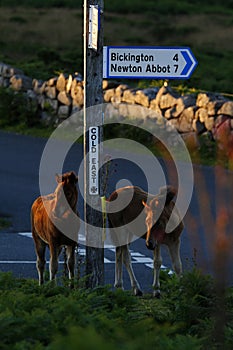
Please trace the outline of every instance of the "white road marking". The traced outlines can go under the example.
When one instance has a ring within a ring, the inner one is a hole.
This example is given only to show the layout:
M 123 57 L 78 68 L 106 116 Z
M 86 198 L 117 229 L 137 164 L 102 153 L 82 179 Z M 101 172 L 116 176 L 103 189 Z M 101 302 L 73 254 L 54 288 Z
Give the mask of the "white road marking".
M 17 260 L 2 260 L 1 262 L 0 260 L 0 264 L 35 264 L 36 262 L 37 261 L 33 261 Z
M 131 256 L 135 257 L 140 256 L 138 257 L 143 257 L 144 255 L 138 252 L 133 252 L 135 251 L 130 250 Z
M 21 232 L 23 233 L 18 233 L 19 235 L 24 236 L 31 238 L 32 238 L 32 233 L 30 232 Z
M 144 263 L 150 263 L 152 262 L 153 264 L 153 260 L 152 259 L 148 257 L 143 256 L 141 257 L 132 257 L 134 260 L 134 262 L 146 264 Z
M 144 266 L 149 267 L 147 268 L 153 269 L 153 259 L 147 256 L 146 256 L 139 252 L 136 252 L 130 249 L 130 253 L 132 258 L 132 264 L 144 264 Z M 2 260 L 1 262 L 0 260 L 0 264 L 35 264 L 36 262 L 37 261 L 19 260 Z M 21 232 L 17 234 L 25 237 L 32 238 L 32 233 L 30 232 Z M 115 264 L 115 257 L 114 255 L 114 260 L 109 260 L 109 258 L 104 257 L 104 263 L 109 264 Z M 86 252 L 85 248 L 78 248 L 78 252 L 81 256 L 85 256 Z M 109 245 L 104 247 L 110 252 L 115 253 L 115 248 Z M 161 268 L 167 270 L 166 266 L 162 265 Z M 63 264 L 65 262 L 63 261 L 59 261 L 59 264 Z M 85 241 L 85 237 L 82 237 L 81 241 Z M 173 273 L 171 270 L 169 273 Z
M 22 260 L 2 260 L 1 262 L 0 260 L 0 264 L 36 264 L 36 261 L 31 261 L 33 260 L 28 261 Z M 59 264 L 63 264 L 65 262 L 63 261 L 59 261 Z M 46 261 L 46 263 L 49 263 L 49 261 Z

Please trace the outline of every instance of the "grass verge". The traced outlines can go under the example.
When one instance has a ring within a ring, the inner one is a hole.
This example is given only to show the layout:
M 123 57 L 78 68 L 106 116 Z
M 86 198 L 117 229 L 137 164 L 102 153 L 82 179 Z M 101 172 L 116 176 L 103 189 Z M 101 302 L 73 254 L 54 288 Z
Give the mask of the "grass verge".
M 11 273 L 0 273 L 0 296 L 1 304 L 0 313 L 1 349 L 52 349 L 57 350 L 66 348 L 70 350 L 79 348 L 88 350 L 93 348 L 102 350 L 129 349 L 155 348 L 161 350 L 178 348 L 179 350 L 186 349 L 194 350 L 201 349 L 216 349 L 220 346 L 226 350 L 232 348 L 233 322 L 233 292 L 232 288 L 226 290 L 224 297 L 224 317 L 227 316 L 221 329 L 216 331 L 216 326 L 219 322 L 219 316 L 216 312 L 218 301 L 214 280 L 208 276 L 203 276 L 197 269 L 185 274 L 181 282 L 175 277 L 162 272 L 163 297 L 159 300 L 147 295 L 141 298 L 133 297 L 130 293 L 119 291 L 112 291 L 109 286 L 100 287 L 93 290 L 87 290 L 80 287 L 74 290 L 70 290 L 66 287 L 59 286 L 55 287 L 49 284 L 39 287 L 37 281 L 17 279 L 13 277 Z

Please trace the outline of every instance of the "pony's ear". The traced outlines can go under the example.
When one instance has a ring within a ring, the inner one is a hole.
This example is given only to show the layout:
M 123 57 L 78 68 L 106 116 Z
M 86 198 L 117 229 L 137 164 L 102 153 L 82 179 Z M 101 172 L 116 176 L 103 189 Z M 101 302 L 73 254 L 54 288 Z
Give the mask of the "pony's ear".
M 70 174 L 70 178 L 71 182 L 72 182 L 76 184 L 78 181 L 78 177 L 74 171 L 73 170 Z
M 142 201 L 143 206 L 147 209 L 150 209 L 149 205 L 143 200 Z
M 158 198 L 154 198 L 151 202 L 150 205 L 151 203 L 151 207 L 154 211 L 160 204 L 159 199 Z
M 57 183 L 61 183 L 62 181 L 62 175 L 56 174 L 55 177 Z
M 177 190 L 172 186 L 168 185 L 170 186 L 165 186 L 161 188 L 160 187 L 160 191 L 159 195 L 166 196 L 165 205 L 168 205 L 175 196 L 177 194 Z

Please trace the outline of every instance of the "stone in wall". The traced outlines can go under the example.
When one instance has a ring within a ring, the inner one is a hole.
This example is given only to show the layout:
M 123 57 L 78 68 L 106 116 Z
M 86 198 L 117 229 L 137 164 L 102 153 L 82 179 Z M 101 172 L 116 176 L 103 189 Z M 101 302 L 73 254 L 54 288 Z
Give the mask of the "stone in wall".
M 114 97 L 115 93 L 115 89 L 113 88 L 111 89 L 107 89 L 109 90 L 104 91 L 103 96 L 104 102 L 111 102 L 111 99 Z
M 180 124 L 180 123 L 179 119 L 171 119 L 167 121 L 167 125 L 176 130 L 179 130 Z
M 63 120 L 69 117 L 70 111 L 69 106 L 63 105 L 61 105 L 58 109 L 58 113 L 57 113 L 60 120 Z
M 143 107 L 143 106 L 135 104 L 131 104 L 121 103 L 118 106 L 118 111 L 119 115 L 125 118 L 129 118 L 133 120 L 133 119 L 139 121 L 136 123 L 140 124 L 140 120 L 142 122 L 147 118 L 156 118 L 158 117 L 156 113 L 155 112 Z
M 10 79 L 10 84 L 11 88 L 12 88 L 17 91 L 26 91 L 30 89 L 32 89 L 32 79 L 24 75 L 13 75 Z
M 37 101 L 38 105 L 41 109 L 42 111 L 46 110 L 48 112 L 47 115 L 51 109 L 52 111 L 52 112 L 56 114 L 58 110 L 58 100 L 54 99 L 46 98 L 46 96 L 42 95 L 38 95 L 37 97 Z
M 61 73 L 58 78 L 56 84 L 56 88 L 59 92 L 64 91 L 65 91 L 66 87 L 66 81 L 67 77 L 62 73 Z
M 70 74 L 66 83 L 66 93 L 70 93 L 72 85 L 73 79 L 71 74 Z
M 10 83 L 10 79 L 2 77 L 1 75 L 0 77 L 0 87 L 6 88 L 9 87 Z
M 219 109 L 218 108 L 217 114 L 221 114 L 229 116 L 233 118 L 233 101 L 226 101 L 226 103 L 225 101 Z
M 200 122 L 204 123 L 207 118 L 208 120 L 208 110 L 205 108 L 201 108 L 197 109 L 197 110 L 195 114 L 195 119 L 199 120 Z
M 179 95 L 170 89 L 168 90 L 167 88 L 167 93 L 163 93 L 161 96 L 159 101 L 159 105 L 160 109 L 168 109 L 172 107 L 177 104 L 177 99 L 179 96 Z
M 207 111 L 209 116 L 213 116 L 217 114 L 217 112 L 223 104 L 224 102 L 224 100 L 214 100 L 216 101 L 211 101 L 207 104 L 206 109 L 207 107 Z
M 191 110 L 193 114 L 194 113 L 196 109 L 195 101 L 195 97 L 192 95 L 185 95 L 187 96 L 182 96 L 177 98 L 174 102 L 174 105 L 167 109 L 164 113 L 164 117 L 168 119 L 173 118 L 178 118 L 185 109 L 189 108 L 190 112 Z
M 123 92 L 122 101 L 123 102 L 130 104 L 134 104 L 135 103 L 136 93 L 139 89 L 128 89 Z
M 102 89 L 105 90 L 109 89 L 116 88 L 120 85 L 119 84 L 117 81 L 112 80 L 108 80 L 104 79 L 102 83 Z
M 209 102 L 216 101 L 224 101 L 225 99 L 222 95 L 209 92 L 205 92 L 207 93 L 199 93 L 197 97 L 196 105 L 199 107 L 203 107 L 206 108 L 208 106 Z
M 72 105 L 71 113 L 72 117 L 71 121 L 74 121 L 74 115 L 77 116 L 78 116 L 79 122 L 80 120 L 82 127 L 83 125 L 83 114 L 79 112 L 82 111 L 81 107 L 74 105 Z
M 175 106 L 175 112 L 173 113 L 173 117 L 177 117 L 186 109 L 190 107 L 196 107 L 196 100 L 195 96 L 191 94 L 192 95 L 186 95 L 182 96 L 177 99 L 177 102 Z
M 118 104 L 122 102 L 122 98 L 124 93 L 124 91 L 129 89 L 129 86 L 126 84 L 122 84 L 118 85 L 115 89 L 114 87 L 114 96 L 111 97 L 111 101 L 110 102 L 114 104 L 114 103 Z
M 73 100 L 73 103 L 74 105 L 82 107 L 84 102 L 83 86 L 81 82 L 80 82 L 75 79 L 74 79 L 71 86 L 71 96 Z
M 118 97 L 122 97 L 125 90 L 129 89 L 129 86 L 126 84 L 122 84 L 118 85 L 115 89 L 115 96 Z
M 10 78 L 14 75 L 24 75 L 23 71 L 17 68 L 15 68 L 2 62 L 0 62 L 0 75 L 4 78 Z
M 204 121 L 205 128 L 209 131 L 213 130 L 215 123 L 215 118 L 210 116 Z
M 69 94 L 65 91 L 60 91 L 57 97 L 58 101 L 61 103 L 66 106 L 70 106 L 72 104 L 72 100 Z
M 58 77 L 52 77 L 54 78 L 50 78 L 46 83 L 46 85 L 51 87 L 55 87 L 58 79 Z
M 188 109 L 184 109 L 179 118 L 179 128 L 178 130 L 183 133 L 185 133 L 193 131 L 192 123 L 193 119 L 193 115 L 189 113 Z
M 158 92 L 159 88 L 146 88 L 148 89 L 138 90 L 136 91 L 135 102 L 138 104 L 148 108 L 150 104 L 151 100 L 155 98 Z
M 56 99 L 57 95 L 57 91 L 55 86 L 46 86 L 44 90 L 45 93 L 48 98 L 52 99 Z
M 109 120 L 117 118 L 118 121 L 120 117 L 119 114 L 119 104 L 115 104 L 117 105 L 110 103 L 109 103 L 105 105 L 104 113 L 105 117 L 105 121 L 106 120 L 110 121 Z
M 58 110 L 58 100 L 54 99 L 53 100 L 51 99 L 46 99 L 45 102 L 45 106 L 47 106 L 52 109 L 56 114 Z
M 211 93 L 200 93 L 196 96 L 192 95 L 186 95 L 182 96 L 173 90 L 166 84 L 160 88 L 136 89 L 131 88 L 126 84 L 119 84 L 115 81 L 108 81 L 104 80 L 102 85 L 104 90 L 103 93 L 104 101 L 110 103 L 114 111 L 117 111 L 119 117 L 140 118 L 142 123 L 149 120 L 157 124 L 161 121 L 161 125 L 167 125 L 167 127 L 175 128 L 182 133 L 190 133 L 194 132 L 199 135 L 207 131 L 212 134 L 219 144 L 224 144 L 224 138 L 230 138 L 233 131 L 233 101 L 228 100 L 219 94 Z M 58 77 L 52 77 L 45 82 L 25 76 L 23 72 L 5 64 L 0 62 L 0 86 L 5 87 L 11 86 L 15 91 L 20 91 L 32 93 L 32 99 L 38 105 L 38 109 L 45 118 L 51 108 L 53 114 L 57 114 L 57 123 L 63 120 L 83 107 L 83 84 L 81 76 L 78 73 L 66 75 L 61 73 Z M 54 123 L 54 116 L 49 120 Z
M 33 84 L 33 89 L 36 94 L 41 95 L 45 92 L 46 84 L 47 83 L 41 80 L 33 79 L 32 86 Z
M 193 119 L 192 123 L 192 127 L 194 131 L 195 131 L 197 135 L 199 135 L 205 132 L 206 131 L 206 127 L 204 123 L 200 122 L 200 120 L 194 119 Z

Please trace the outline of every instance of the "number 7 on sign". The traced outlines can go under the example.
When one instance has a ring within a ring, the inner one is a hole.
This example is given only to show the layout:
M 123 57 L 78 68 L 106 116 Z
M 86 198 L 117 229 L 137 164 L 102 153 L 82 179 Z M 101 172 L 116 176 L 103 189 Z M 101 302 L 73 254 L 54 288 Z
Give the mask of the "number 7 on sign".
M 179 62 L 178 61 L 179 57 L 178 59 L 178 53 L 176 53 L 173 57 L 173 61 Z M 175 71 L 174 72 L 176 73 L 178 69 L 178 64 L 174 64 L 174 67 Z

